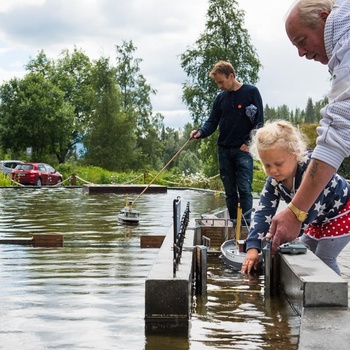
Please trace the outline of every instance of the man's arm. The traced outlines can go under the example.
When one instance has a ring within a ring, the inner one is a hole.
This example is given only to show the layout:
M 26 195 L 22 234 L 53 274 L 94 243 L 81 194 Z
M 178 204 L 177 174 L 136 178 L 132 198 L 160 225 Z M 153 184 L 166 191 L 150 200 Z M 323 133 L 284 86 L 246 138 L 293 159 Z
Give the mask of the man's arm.
M 323 162 L 316 159 L 312 159 L 305 173 L 301 184 L 295 196 L 293 197 L 292 202 L 294 206 L 303 211 L 308 212 L 321 192 L 326 186 L 335 172 L 335 169 L 331 166 Z M 272 254 L 274 255 L 280 245 L 286 242 L 291 241 L 299 235 L 302 223 L 298 221 L 294 213 L 289 208 L 285 208 L 273 218 L 267 238 L 273 238 L 272 247 L 271 245 Z

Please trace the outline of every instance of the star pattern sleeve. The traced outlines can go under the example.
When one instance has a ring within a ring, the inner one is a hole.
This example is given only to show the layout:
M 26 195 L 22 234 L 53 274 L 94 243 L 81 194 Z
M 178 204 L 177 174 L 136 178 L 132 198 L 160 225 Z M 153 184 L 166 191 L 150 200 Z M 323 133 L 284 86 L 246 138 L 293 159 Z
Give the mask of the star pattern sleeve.
M 246 249 L 257 248 L 260 252 L 262 239 L 264 238 L 268 231 L 273 217 L 276 213 L 280 200 L 280 193 L 277 186 L 278 184 L 274 179 L 268 178 L 264 187 L 261 194 L 258 206 L 254 212 L 247 240 L 246 241 Z

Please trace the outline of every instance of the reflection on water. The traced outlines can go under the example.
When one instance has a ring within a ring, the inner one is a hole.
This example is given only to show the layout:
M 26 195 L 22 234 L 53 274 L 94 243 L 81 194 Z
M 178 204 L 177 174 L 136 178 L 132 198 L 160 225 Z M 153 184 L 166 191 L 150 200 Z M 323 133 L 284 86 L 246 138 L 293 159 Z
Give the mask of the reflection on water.
M 200 303 L 192 324 L 193 334 L 192 341 L 199 345 L 190 349 L 200 349 L 202 344 L 211 345 L 215 348 L 224 349 L 297 349 L 299 320 L 285 299 L 276 297 L 272 299 L 264 297 L 264 276 L 252 276 L 242 279 L 242 275 L 226 268 L 220 262 L 220 258 L 211 258 L 208 262 L 208 300 L 204 308 Z
M 225 268 L 219 258 L 210 258 L 208 265 L 208 299 L 205 304 L 198 298 L 195 302 L 189 335 L 185 337 L 145 336 L 144 325 L 144 284 L 158 249 L 140 249 L 140 234 L 166 234 L 172 223 L 172 207 L 174 198 L 181 197 L 184 210 L 186 202 L 190 200 L 191 220 L 224 205 L 224 198 L 196 191 L 169 190 L 167 194 L 143 195 L 134 206 L 141 212 L 140 226 L 124 226 L 117 222 L 116 215 L 125 203 L 125 197 L 113 194 L 88 196 L 80 189 L 4 189 L 0 190 L 0 237 L 27 237 L 34 233 L 63 233 L 65 243 L 62 249 L 48 249 L 9 245 L 0 245 L 0 349 L 127 349 L 131 350 L 150 349 L 268 349 L 296 349 L 298 320 L 284 303 L 268 303 L 264 300 L 263 281 L 258 277 L 245 281 L 240 275 Z

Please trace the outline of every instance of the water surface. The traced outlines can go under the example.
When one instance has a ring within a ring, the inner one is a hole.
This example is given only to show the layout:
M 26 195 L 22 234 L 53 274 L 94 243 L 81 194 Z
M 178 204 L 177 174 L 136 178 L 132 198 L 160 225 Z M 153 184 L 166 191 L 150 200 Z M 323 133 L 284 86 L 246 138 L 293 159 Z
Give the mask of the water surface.
M 218 257 L 210 257 L 208 264 L 208 298 L 205 303 L 199 298 L 194 298 L 193 315 L 188 336 L 146 335 L 144 325 L 144 294 L 145 282 L 158 250 L 140 248 L 140 235 L 166 234 L 172 224 L 172 212 L 173 200 L 180 196 L 183 210 L 190 200 L 191 220 L 224 205 L 224 198 L 198 191 L 169 190 L 166 194 L 143 194 L 134 207 L 142 212 L 139 226 L 126 226 L 117 222 L 116 215 L 125 203 L 125 196 L 112 194 L 88 195 L 81 189 L 42 188 L 38 189 L 0 189 L 0 237 L 30 237 L 34 233 L 64 233 L 64 247 L 59 249 L 34 248 L 30 246 L 0 245 L 0 349 L 104 349 L 152 350 L 165 349 L 296 349 L 298 319 L 285 302 L 264 300 L 263 279 L 260 275 L 244 281 L 241 275 L 226 268 Z

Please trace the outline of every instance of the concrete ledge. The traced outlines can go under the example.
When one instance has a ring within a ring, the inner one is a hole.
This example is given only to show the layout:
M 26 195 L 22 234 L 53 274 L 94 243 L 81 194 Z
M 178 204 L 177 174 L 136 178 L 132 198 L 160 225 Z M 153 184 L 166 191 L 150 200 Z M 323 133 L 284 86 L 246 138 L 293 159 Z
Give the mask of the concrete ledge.
M 173 227 L 171 227 L 167 233 L 165 238 L 147 278 L 145 284 L 145 317 L 146 323 L 172 322 L 175 323 L 182 321 L 188 322 L 191 313 L 192 295 L 193 247 L 194 233 L 193 229 L 187 229 L 182 254 L 181 261 L 176 272 L 176 277 L 173 277 Z
M 334 307 L 332 308 L 324 307 L 326 308 L 304 308 L 301 320 L 299 343 L 298 349 L 305 350 L 313 350 L 348 349 L 350 342 L 350 334 L 349 330 L 350 318 L 350 313 L 348 308 L 338 308 Z
M 308 250 L 306 254 L 297 255 L 279 254 L 280 263 L 279 264 L 279 277 L 281 288 L 286 294 L 292 305 L 294 305 L 299 314 L 301 315 L 304 307 L 348 307 L 348 283 L 333 271 L 314 254 Z

